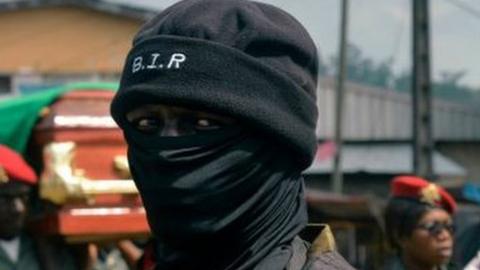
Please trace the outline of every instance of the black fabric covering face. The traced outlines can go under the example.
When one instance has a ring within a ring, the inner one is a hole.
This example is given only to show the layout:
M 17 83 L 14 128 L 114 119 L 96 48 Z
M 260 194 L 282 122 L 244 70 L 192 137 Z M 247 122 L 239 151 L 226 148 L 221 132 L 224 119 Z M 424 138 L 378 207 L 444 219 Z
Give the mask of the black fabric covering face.
M 297 165 L 271 140 L 234 127 L 189 136 L 175 137 L 163 137 L 143 134 L 128 126 L 124 130 L 129 146 L 128 157 L 133 177 L 142 197 L 151 229 L 158 242 L 157 251 L 157 269 L 223 269 L 284 269 L 291 255 L 289 248 L 291 241 L 306 224 L 307 218 L 302 182 Z
M 181 1 L 162 12 L 144 25 L 135 38 L 132 48 L 125 62 L 119 89 L 111 105 L 111 114 L 121 128 L 126 122 L 124 116 L 129 110 L 149 100 L 155 100 L 159 103 L 198 108 L 208 111 L 227 115 L 247 123 L 257 129 L 273 137 L 290 148 L 294 154 L 292 159 L 304 169 L 310 165 L 315 153 L 316 147 L 315 127 L 317 119 L 316 95 L 318 62 L 315 44 L 301 24 L 289 14 L 271 5 L 243 0 L 189 0 Z

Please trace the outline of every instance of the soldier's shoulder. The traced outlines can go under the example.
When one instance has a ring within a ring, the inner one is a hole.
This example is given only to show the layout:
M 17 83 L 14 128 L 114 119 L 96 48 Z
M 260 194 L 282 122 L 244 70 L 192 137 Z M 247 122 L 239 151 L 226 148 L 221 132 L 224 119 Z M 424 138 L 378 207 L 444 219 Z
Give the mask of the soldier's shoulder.
M 318 269 L 327 270 L 355 270 L 337 251 L 335 239 L 333 234 L 328 224 L 318 224 L 319 233 L 317 237 L 313 240 L 311 245 L 308 251 L 306 264 L 303 269 L 306 270 L 314 270 Z
M 321 254 L 309 257 L 303 269 L 304 270 L 355 270 L 337 251 L 328 251 L 330 252 L 325 252 Z

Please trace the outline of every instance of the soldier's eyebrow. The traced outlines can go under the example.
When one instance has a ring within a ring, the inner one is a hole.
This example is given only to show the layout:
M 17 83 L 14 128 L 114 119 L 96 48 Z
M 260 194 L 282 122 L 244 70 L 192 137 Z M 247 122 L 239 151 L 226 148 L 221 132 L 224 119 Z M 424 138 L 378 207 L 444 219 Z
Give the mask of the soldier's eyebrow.
M 157 114 L 161 114 L 162 108 L 154 105 L 144 105 L 144 106 L 134 109 L 126 113 L 126 117 L 128 121 L 132 121 L 137 119 L 140 117 L 153 115 Z

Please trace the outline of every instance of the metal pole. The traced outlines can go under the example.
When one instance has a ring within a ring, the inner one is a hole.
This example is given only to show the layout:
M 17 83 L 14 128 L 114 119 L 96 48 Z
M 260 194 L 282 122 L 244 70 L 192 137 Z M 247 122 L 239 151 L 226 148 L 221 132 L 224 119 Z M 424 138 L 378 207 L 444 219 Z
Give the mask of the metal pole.
M 429 28 L 428 6 L 429 0 L 412 0 L 413 10 L 413 54 L 412 93 L 413 116 L 412 120 L 413 140 L 413 169 L 415 174 L 424 177 L 431 179 L 433 175 L 432 155 L 434 146 L 433 141 L 432 129 L 431 104 L 430 59 Z
M 348 9 L 349 0 L 342 0 L 341 11 L 341 26 L 339 48 L 339 60 L 338 67 L 337 86 L 336 103 L 335 126 L 335 141 L 336 149 L 334 159 L 334 167 L 331 182 L 332 190 L 336 193 L 342 193 L 343 189 L 342 160 L 342 139 L 343 107 L 344 87 L 344 83 L 346 75 L 346 63 L 347 43 Z

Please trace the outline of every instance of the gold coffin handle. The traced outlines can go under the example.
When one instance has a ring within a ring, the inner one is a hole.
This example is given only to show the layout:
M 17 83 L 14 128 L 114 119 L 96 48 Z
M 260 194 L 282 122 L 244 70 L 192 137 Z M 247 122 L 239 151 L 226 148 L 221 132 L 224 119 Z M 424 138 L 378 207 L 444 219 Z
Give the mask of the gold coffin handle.
M 138 194 L 138 190 L 132 180 L 89 180 L 82 175 L 81 170 L 73 170 L 72 163 L 75 153 L 75 142 L 68 142 L 63 142 L 51 143 L 45 146 L 43 150 L 44 170 L 41 176 L 40 185 L 40 197 L 44 199 L 48 200 L 57 204 L 62 204 L 72 200 L 84 200 L 90 203 L 95 195 L 106 194 Z

